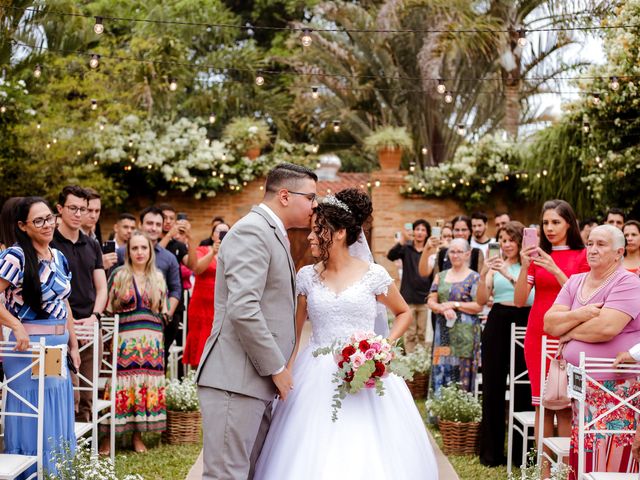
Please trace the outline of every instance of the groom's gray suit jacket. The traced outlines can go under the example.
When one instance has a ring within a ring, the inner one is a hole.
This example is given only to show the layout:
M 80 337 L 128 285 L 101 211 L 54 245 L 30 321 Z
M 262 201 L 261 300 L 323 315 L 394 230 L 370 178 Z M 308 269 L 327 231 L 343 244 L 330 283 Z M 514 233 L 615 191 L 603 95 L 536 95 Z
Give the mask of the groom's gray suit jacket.
M 286 364 L 292 353 L 295 342 L 295 268 L 284 236 L 268 213 L 260 207 L 254 207 L 249 214 L 236 223 L 225 237 L 218 254 L 215 291 L 215 311 L 213 329 L 206 343 L 196 376 L 198 385 L 237 393 L 266 400 L 273 400 L 276 391 L 271 375 Z

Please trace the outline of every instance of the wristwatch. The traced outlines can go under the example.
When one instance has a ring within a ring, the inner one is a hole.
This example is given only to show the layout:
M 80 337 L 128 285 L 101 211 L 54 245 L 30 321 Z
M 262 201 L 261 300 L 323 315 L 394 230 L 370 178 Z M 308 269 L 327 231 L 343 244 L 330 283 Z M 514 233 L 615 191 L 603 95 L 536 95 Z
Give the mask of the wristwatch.
M 461 307 L 461 303 L 459 301 L 455 301 L 457 302 L 454 302 L 454 307 L 455 309 L 459 309 Z

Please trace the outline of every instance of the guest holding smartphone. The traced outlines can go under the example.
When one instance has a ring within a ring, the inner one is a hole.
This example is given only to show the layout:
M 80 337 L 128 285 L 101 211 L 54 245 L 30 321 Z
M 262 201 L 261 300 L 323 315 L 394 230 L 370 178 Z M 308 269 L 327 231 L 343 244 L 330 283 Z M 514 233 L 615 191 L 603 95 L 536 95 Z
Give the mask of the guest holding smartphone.
M 217 257 L 221 242 L 230 228 L 226 223 L 218 223 L 213 229 L 211 236 L 213 242 L 212 246 L 199 246 L 197 250 L 199 259 L 195 271 L 195 283 L 188 311 L 189 324 L 187 338 L 183 358 L 183 363 L 197 369 L 207 339 L 211 333 L 213 327 L 215 280 L 217 268 Z
M 531 292 L 535 286 L 534 301 L 529 315 L 525 340 L 525 357 L 531 385 L 532 403 L 536 410 L 535 434 L 538 439 L 538 424 L 541 384 L 541 342 L 544 331 L 544 315 L 551 307 L 562 287 L 572 274 L 589 271 L 584 244 L 581 237 L 576 216 L 571 206 L 565 201 L 556 199 L 545 202 L 542 209 L 541 218 L 542 230 L 540 236 L 540 247 L 523 242 L 523 248 L 520 254 L 522 267 L 517 278 L 514 295 L 514 302 L 517 307 L 525 307 Z M 544 428 L 544 437 L 554 436 L 554 423 L 557 416 L 558 436 L 569 437 L 571 432 L 571 409 L 555 410 L 545 409 Z M 543 479 L 550 475 L 549 463 L 543 464 Z

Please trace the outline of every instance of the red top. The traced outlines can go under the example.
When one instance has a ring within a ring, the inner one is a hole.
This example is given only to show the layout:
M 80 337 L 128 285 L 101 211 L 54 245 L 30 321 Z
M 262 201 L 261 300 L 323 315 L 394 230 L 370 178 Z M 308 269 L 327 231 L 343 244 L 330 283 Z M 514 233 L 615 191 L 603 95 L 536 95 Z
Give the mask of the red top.
M 525 341 L 525 358 L 531 384 L 532 400 L 533 405 L 539 405 L 540 400 L 541 364 L 541 342 L 544 331 L 544 315 L 553 304 L 561 288 L 555 277 L 544 268 L 531 263 L 528 270 L 528 283 L 535 287 L 534 301 L 529 315 Z M 590 269 L 586 260 L 586 249 L 574 250 L 560 248 L 552 251 L 551 256 L 558 267 L 569 277 L 574 274 L 589 271 Z

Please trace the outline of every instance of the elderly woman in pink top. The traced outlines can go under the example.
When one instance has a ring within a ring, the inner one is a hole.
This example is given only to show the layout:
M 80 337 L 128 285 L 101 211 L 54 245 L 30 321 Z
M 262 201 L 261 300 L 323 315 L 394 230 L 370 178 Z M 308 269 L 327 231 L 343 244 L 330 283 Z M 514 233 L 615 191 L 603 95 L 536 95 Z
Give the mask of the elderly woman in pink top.
M 618 352 L 630 350 L 637 342 L 640 335 L 640 278 L 622 268 L 625 240 L 621 231 L 609 225 L 601 225 L 591 231 L 587 245 L 587 260 L 592 271 L 571 276 L 560 292 L 553 306 L 544 317 L 545 332 L 560 338 L 565 343 L 563 355 L 569 364 L 578 365 L 580 352 L 584 352 L 590 357 L 615 358 Z M 630 472 L 639 470 L 631 455 L 633 435 L 602 435 L 587 440 L 585 471 Z M 590 383 L 586 387 L 586 419 L 590 420 L 617 404 L 615 398 Z M 594 378 L 604 385 L 606 389 L 625 398 L 640 387 L 635 377 L 621 374 L 595 374 Z M 622 407 L 604 418 L 608 429 L 629 430 L 636 428 L 633 410 Z M 577 406 L 574 401 L 570 461 L 573 471 L 577 471 Z

